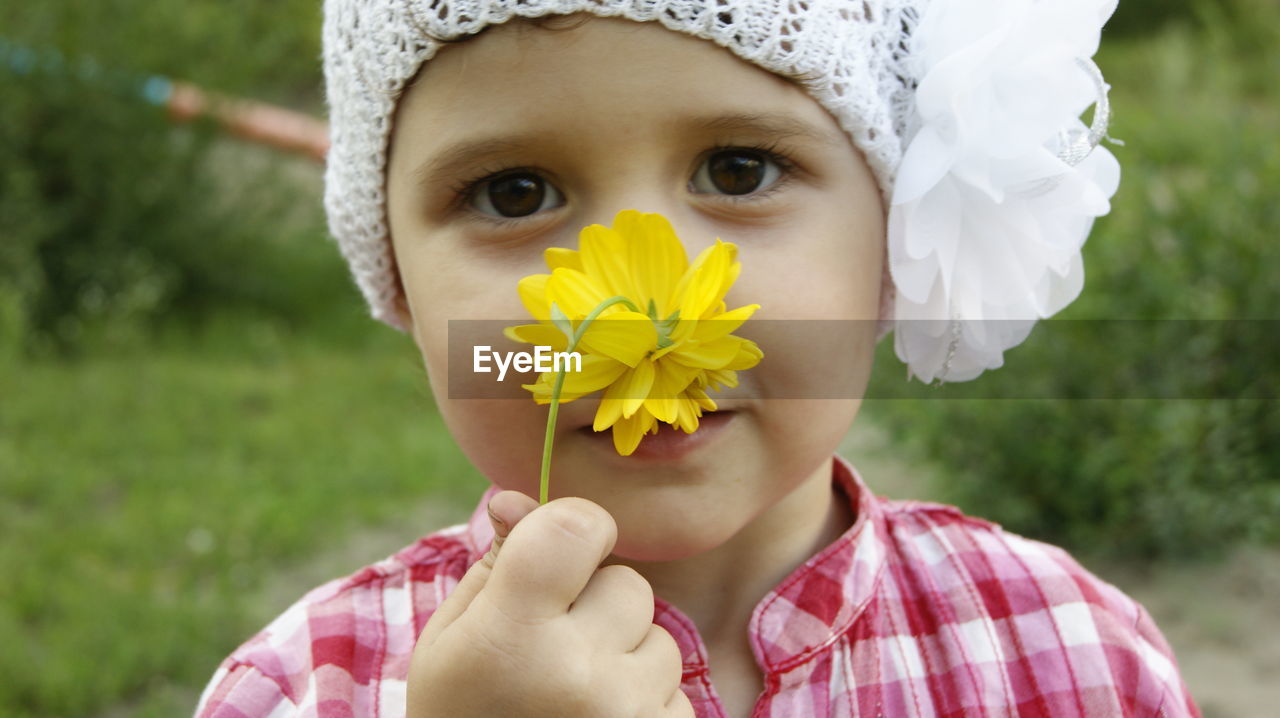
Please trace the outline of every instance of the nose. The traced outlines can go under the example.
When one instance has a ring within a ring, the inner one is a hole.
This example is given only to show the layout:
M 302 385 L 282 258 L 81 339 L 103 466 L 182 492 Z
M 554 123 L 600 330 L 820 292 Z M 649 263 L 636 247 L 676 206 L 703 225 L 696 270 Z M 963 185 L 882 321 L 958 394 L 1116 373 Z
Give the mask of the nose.
M 627 190 L 616 192 L 603 192 L 595 198 L 590 208 L 582 213 L 582 222 L 576 229 L 592 224 L 612 227 L 618 213 L 625 210 L 634 210 L 644 213 L 657 213 L 666 218 L 689 253 L 690 260 L 705 247 L 713 244 L 717 235 L 716 227 L 687 202 L 685 188 L 662 191 L 643 187 L 634 182 Z

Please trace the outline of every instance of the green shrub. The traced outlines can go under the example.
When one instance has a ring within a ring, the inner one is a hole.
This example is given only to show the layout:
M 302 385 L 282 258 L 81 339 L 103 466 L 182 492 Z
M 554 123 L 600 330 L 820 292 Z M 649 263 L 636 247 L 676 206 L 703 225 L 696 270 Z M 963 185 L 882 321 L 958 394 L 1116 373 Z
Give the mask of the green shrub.
M 68 0 L 49 0 L 37 3 L 6 3 L 0 6 L 0 37 L 41 50 L 57 50 L 74 63 L 83 58 L 94 58 L 104 71 L 136 75 L 162 74 L 237 95 L 244 95 L 317 113 L 321 111 L 320 39 L 322 3 L 318 0 L 277 0 L 267 3 L 256 0 L 184 0 L 180 2 L 155 2 L 151 0 L 101 0 L 91 3 Z
M 123 340 L 162 321 L 199 321 L 214 311 L 238 309 L 292 323 L 323 314 L 336 302 L 359 301 L 334 246 L 325 238 L 318 172 L 303 160 L 290 160 L 225 137 L 209 120 L 176 127 L 140 90 L 149 73 L 166 72 L 216 90 L 270 98 L 297 96 L 302 105 L 315 105 L 318 93 L 318 5 L 242 3 L 155 4 L 130 1 L 87 5 L 71 11 L 67 3 L 34 4 L 17 13 L 0 9 L 0 97 L 0 228 L 0 339 L 24 344 L 28 350 L 74 351 L 92 337 Z M 273 24 L 280 29 L 271 42 L 245 42 L 245 36 L 264 35 Z
M 26 75 L 0 75 L 0 90 L 6 99 L 0 109 L 0 224 L 7 245 L 0 252 L 0 292 L 21 309 L 29 341 L 63 351 L 77 348 L 87 332 L 149 325 L 162 320 L 195 321 L 213 311 L 231 307 L 297 321 L 340 297 L 355 300 L 339 257 L 324 235 L 317 188 L 291 181 L 273 158 L 222 139 L 206 123 L 174 129 L 162 112 L 131 97 L 71 76 L 37 72 Z
M 1212 25 L 1220 20 L 1226 20 L 1240 30 L 1247 30 L 1252 24 L 1258 8 L 1263 0 L 1119 0 L 1115 11 L 1105 28 L 1107 38 L 1122 37 L 1131 38 L 1158 34 L 1171 25 L 1193 23 L 1203 26 Z

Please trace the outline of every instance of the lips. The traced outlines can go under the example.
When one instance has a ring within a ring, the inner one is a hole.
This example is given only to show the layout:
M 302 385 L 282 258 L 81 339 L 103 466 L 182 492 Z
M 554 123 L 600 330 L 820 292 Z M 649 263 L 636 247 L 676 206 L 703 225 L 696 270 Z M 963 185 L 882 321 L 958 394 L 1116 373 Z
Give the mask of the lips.
M 644 436 L 636 450 L 628 457 L 618 457 L 613 447 L 611 431 L 595 432 L 589 424 L 580 428 L 576 431 L 617 458 L 656 461 L 667 461 L 679 459 L 710 443 L 732 423 L 738 412 L 730 410 L 720 410 L 704 414 L 699 421 L 699 428 L 691 434 L 667 424 L 660 423 L 658 433 Z
M 559 423 L 567 428 L 574 426 L 574 430 L 594 434 L 593 427 L 594 419 L 599 407 L 599 399 L 588 398 L 561 405 L 559 413 Z M 737 398 L 724 399 L 718 396 L 714 397 L 718 408 L 714 411 L 705 411 L 699 419 L 700 423 L 718 414 L 729 414 L 750 408 L 754 402 Z M 674 427 L 659 421 L 660 431 Z M 607 435 L 610 431 L 600 432 Z

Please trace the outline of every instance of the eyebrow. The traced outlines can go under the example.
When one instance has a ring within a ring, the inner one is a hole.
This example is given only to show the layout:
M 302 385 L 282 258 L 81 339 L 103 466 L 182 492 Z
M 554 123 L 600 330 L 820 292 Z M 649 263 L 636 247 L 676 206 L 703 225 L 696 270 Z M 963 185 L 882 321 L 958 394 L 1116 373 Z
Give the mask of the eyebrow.
M 519 134 L 502 137 L 488 137 L 460 142 L 442 153 L 422 163 L 413 173 L 420 187 L 443 183 L 445 179 L 460 174 L 468 168 L 496 158 L 530 148 L 538 142 L 535 134 Z
M 687 118 L 678 124 L 686 124 L 690 129 L 709 131 L 740 131 L 772 136 L 781 139 L 801 138 L 821 145 L 840 144 L 841 136 L 815 126 L 791 115 L 780 113 L 731 113 Z
M 778 139 L 803 139 L 819 145 L 839 146 L 842 135 L 825 130 L 790 115 L 779 113 L 730 113 L 698 116 L 688 116 L 674 120 L 670 124 L 671 128 L 707 132 L 742 132 L 763 135 Z M 529 149 L 546 140 L 534 133 L 522 133 L 512 135 L 485 137 L 463 141 L 422 163 L 413 173 L 420 188 L 442 183 L 445 179 L 460 174 L 469 168 L 497 158 Z

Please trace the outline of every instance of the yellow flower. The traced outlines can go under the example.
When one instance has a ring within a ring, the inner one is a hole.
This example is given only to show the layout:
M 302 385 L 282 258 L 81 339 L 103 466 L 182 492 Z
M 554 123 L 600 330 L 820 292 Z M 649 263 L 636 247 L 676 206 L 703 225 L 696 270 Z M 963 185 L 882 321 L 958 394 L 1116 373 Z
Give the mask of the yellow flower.
M 591 224 L 579 233 L 579 250 L 548 248 L 544 256 L 551 273 L 526 276 L 517 284 L 521 301 L 538 323 L 507 328 L 504 333 L 512 340 L 565 351 L 584 320 L 603 303 L 613 300 L 584 331 L 576 348 L 582 357 L 581 371 L 566 374 L 559 400 L 566 402 L 603 390 L 593 429 L 598 432 L 613 427 L 614 446 L 621 455 L 631 455 L 645 434 L 657 432 L 661 421 L 693 433 L 703 412 L 717 409 L 706 390 L 737 386 L 736 371 L 752 368 L 763 356 L 756 343 L 731 334 L 760 307 L 754 303 L 727 312 L 724 297 L 740 272 L 736 245 L 718 240 L 690 262 L 670 223 L 662 215 L 625 210 L 616 215 L 612 228 Z M 557 374 L 548 371 L 526 387 L 539 404 L 551 403 Z

